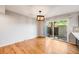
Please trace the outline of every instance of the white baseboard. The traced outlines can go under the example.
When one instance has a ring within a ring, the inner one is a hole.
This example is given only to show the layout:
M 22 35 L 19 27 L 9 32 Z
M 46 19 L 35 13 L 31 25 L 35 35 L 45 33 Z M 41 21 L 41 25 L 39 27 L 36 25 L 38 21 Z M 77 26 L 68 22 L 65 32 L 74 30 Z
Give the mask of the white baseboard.
M 34 36 L 29 38 L 25 39 L 27 38 L 19 40 L 10 42 L 0 45 L 0 47 L 8 46 L 9 45 L 13 44 L 26 40 L 32 39 L 37 37 L 38 36 Z

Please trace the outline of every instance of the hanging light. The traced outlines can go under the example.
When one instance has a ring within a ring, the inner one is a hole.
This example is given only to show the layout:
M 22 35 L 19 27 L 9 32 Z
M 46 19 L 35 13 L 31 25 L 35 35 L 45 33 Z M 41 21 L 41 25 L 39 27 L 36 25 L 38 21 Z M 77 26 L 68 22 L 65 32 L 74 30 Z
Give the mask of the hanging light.
M 37 20 L 40 21 L 44 21 L 45 19 L 45 17 L 43 15 L 37 15 Z M 39 11 L 39 14 L 42 12 L 43 11 Z

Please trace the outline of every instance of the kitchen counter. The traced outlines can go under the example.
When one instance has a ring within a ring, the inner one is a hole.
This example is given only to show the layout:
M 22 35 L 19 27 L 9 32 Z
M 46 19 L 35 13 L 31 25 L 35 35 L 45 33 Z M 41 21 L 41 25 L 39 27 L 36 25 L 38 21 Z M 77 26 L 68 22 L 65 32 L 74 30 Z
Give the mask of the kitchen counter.
M 76 44 L 79 49 L 79 32 L 72 32 L 72 33 L 76 39 Z
M 79 40 L 79 32 L 72 32 L 72 33 L 75 37 L 75 38 Z

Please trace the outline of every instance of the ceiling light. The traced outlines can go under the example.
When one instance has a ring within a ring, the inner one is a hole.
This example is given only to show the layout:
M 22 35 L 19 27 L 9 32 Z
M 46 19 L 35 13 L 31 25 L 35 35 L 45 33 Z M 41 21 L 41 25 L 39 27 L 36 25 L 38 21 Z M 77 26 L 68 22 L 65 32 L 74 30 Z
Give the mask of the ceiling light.
M 37 20 L 40 21 L 44 21 L 45 19 L 45 17 L 43 15 L 37 15 Z M 39 11 L 39 14 L 41 14 L 42 11 Z

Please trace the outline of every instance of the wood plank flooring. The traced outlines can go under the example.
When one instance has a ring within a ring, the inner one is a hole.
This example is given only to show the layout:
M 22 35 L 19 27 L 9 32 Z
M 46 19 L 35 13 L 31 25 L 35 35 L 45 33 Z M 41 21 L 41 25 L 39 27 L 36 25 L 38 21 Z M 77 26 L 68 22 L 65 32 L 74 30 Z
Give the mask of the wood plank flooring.
M 0 54 L 78 54 L 79 52 L 79 48 L 78 50 L 77 46 L 67 43 L 55 40 L 56 39 L 44 38 L 37 38 L 29 40 L 28 40 L 21 42 L 10 45 L 6 46 L 0 48 Z

